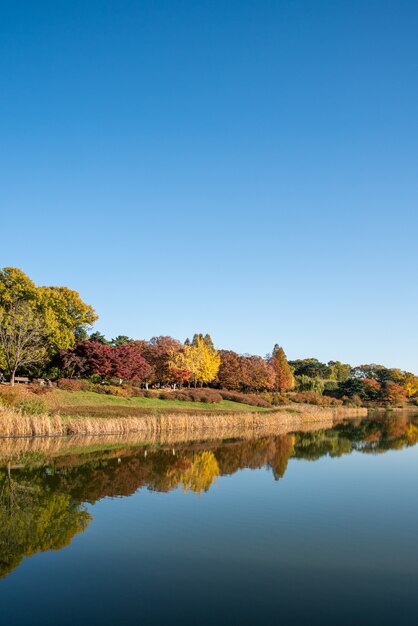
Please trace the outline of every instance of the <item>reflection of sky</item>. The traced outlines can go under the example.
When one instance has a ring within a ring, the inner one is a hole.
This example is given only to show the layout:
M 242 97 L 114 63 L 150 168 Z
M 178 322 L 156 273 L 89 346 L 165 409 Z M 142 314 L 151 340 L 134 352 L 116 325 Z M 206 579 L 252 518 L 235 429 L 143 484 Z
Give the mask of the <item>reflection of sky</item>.
M 418 614 L 414 601 L 418 575 L 418 498 L 416 494 L 418 451 L 416 447 L 376 455 L 353 454 L 335 459 L 324 457 L 314 462 L 291 460 L 284 478 L 276 482 L 270 470 L 242 470 L 231 476 L 220 477 L 207 493 L 199 495 L 177 489 L 169 493 L 158 493 L 142 489 L 129 498 L 105 498 L 89 508 L 94 518 L 87 531 L 73 539 L 71 546 L 60 551 L 34 555 L 0 584 L 0 597 L 7 624 L 29 623 L 33 624 L 74 623 L 81 611 L 85 623 L 135 623 L 224 624 L 321 623 L 413 623 Z

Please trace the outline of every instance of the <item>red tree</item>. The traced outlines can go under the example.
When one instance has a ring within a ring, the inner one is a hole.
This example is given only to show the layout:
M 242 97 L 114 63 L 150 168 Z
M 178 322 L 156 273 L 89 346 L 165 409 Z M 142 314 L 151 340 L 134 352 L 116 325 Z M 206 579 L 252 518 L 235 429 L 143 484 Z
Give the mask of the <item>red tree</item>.
M 127 381 L 132 381 L 139 382 L 147 378 L 151 372 L 151 367 L 142 356 L 138 347 L 130 343 L 116 347 L 111 348 L 111 375 Z
M 75 354 L 80 358 L 80 362 L 83 363 L 82 368 L 79 374 L 88 375 L 100 375 L 103 379 L 112 375 L 112 348 L 97 342 L 86 341 L 78 343 L 74 351 Z

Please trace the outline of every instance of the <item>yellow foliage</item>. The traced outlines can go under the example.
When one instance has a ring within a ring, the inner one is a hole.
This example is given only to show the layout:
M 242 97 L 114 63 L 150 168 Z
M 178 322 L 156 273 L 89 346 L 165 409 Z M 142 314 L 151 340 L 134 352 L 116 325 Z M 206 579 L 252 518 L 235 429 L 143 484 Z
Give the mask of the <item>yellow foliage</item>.
M 407 375 L 407 376 L 404 381 L 404 385 L 403 385 L 408 397 L 411 397 L 418 393 L 418 377 L 412 374 Z
M 170 367 L 191 371 L 193 383 L 210 383 L 216 376 L 220 367 L 221 359 L 217 351 L 207 346 L 202 338 L 197 338 L 195 345 L 185 345 L 181 352 L 171 353 L 170 360 Z
M 196 454 L 191 464 L 182 474 L 180 479 L 183 485 L 183 490 L 198 493 L 207 492 L 213 482 L 220 473 L 218 463 L 213 453 L 209 451 L 203 451 L 202 453 Z
M 72 348 L 75 343 L 75 332 L 79 329 L 92 324 L 98 318 L 91 306 L 84 303 L 77 292 L 64 287 L 39 287 L 37 290 L 37 297 L 41 311 L 43 312 L 49 336 L 49 340 L 53 348 L 60 349 Z

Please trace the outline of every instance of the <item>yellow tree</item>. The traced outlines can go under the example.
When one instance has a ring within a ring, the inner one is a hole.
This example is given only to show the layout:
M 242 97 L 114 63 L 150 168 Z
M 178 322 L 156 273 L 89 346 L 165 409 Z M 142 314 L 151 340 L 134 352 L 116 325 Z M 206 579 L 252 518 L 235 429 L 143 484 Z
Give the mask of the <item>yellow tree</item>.
M 185 344 L 181 352 L 171 353 L 170 358 L 170 367 L 189 371 L 195 386 L 199 383 L 203 385 L 212 381 L 217 376 L 221 361 L 219 354 L 215 349 L 205 343 L 204 339 L 199 336 L 194 338 L 193 345 Z
M 408 373 L 405 377 L 404 381 L 403 382 L 403 386 L 406 392 L 408 397 L 411 397 L 418 393 L 418 377 L 412 374 Z

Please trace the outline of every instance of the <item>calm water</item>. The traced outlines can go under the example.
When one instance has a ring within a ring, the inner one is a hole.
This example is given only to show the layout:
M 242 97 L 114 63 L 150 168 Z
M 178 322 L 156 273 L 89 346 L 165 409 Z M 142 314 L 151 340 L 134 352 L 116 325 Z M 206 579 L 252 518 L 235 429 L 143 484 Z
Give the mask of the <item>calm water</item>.
M 47 462 L 35 453 L 0 470 L 0 588 L 1 624 L 21 624 L 179 624 L 183 625 L 307 624 L 417 624 L 418 615 L 418 419 L 400 416 L 340 425 L 332 430 L 291 434 L 249 441 L 234 441 L 160 449 L 150 446 L 74 454 Z

